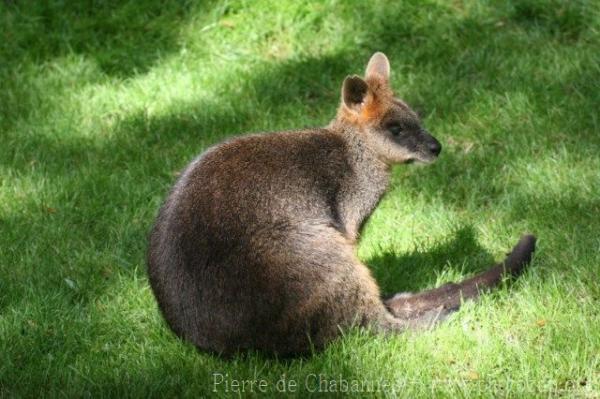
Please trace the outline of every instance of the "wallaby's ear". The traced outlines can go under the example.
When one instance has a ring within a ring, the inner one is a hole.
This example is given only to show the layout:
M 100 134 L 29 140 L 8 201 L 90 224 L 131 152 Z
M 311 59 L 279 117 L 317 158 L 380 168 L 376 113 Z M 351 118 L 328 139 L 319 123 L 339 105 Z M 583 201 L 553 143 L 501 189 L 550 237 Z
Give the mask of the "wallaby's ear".
M 347 107 L 351 109 L 355 109 L 360 106 L 363 102 L 368 90 L 368 85 L 363 79 L 356 75 L 352 75 L 354 76 L 349 76 L 344 80 L 342 90 L 342 98 L 344 103 Z
M 369 61 L 366 70 L 365 76 L 368 80 L 371 76 L 377 75 L 381 78 L 383 78 L 386 82 L 389 81 L 390 73 L 390 66 L 389 61 L 385 54 L 381 52 L 377 52 L 372 55 Z

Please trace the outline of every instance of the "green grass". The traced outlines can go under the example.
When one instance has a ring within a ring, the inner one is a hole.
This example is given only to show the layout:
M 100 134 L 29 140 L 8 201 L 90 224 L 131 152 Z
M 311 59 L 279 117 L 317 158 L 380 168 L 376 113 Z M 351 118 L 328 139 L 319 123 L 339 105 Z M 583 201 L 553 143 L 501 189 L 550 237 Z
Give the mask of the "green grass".
M 275 396 L 282 377 L 297 384 L 294 394 L 301 397 L 362 388 L 379 397 L 497 397 L 600 396 L 600 15 L 597 1 L 392 1 L 354 2 L 264 1 L 168 2 L 151 0 L 110 2 L 10 1 L 0 2 L 0 380 L 0 397 L 114 397 L 237 396 L 233 381 L 246 381 L 244 396 L 260 396 L 260 387 Z M 502 257 L 524 231 L 539 236 L 539 249 L 531 268 L 518 281 L 464 307 L 447 323 L 434 331 L 383 338 L 356 330 L 313 357 L 284 361 L 251 354 L 225 360 L 201 353 L 172 336 L 160 316 L 146 280 L 144 259 L 147 231 L 176 173 L 205 148 L 233 134 L 325 125 L 336 111 L 342 79 L 348 74 L 361 73 L 370 55 L 380 49 L 391 59 L 395 92 L 422 113 L 426 125 L 445 146 L 440 161 L 429 167 L 397 167 L 390 191 L 364 229 L 358 255 L 369 264 L 385 293 L 423 289 L 468 276 Z M 214 384 L 215 372 L 230 384 Z

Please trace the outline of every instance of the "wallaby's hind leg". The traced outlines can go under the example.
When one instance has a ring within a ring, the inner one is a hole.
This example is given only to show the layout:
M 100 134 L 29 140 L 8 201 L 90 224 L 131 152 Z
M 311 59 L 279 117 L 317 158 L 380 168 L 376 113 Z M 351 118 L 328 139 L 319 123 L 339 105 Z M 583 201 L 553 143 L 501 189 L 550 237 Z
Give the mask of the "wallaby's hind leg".
M 437 288 L 413 294 L 407 293 L 398 294 L 383 302 L 393 315 L 399 318 L 408 320 L 432 317 L 437 314 L 438 322 L 459 308 L 463 299 L 475 299 L 483 292 L 498 285 L 504 276 L 517 276 L 531 260 L 535 247 L 536 238 L 532 235 L 524 235 L 504 261 L 482 273 L 458 283 L 448 283 Z

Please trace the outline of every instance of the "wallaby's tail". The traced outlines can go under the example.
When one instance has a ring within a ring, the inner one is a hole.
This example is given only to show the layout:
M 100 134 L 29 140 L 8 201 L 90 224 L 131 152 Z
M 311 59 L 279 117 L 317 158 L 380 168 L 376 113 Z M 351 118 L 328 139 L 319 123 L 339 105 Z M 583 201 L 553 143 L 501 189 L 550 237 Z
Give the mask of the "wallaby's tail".
M 484 272 L 458 283 L 448 283 L 437 288 L 413 294 L 407 293 L 398 294 L 384 302 L 387 307 L 394 316 L 404 319 L 413 319 L 422 317 L 427 314 L 436 313 L 438 318 L 441 319 L 459 308 L 462 300 L 477 298 L 483 292 L 499 284 L 504 276 L 517 276 L 531 260 L 535 248 L 536 238 L 532 235 L 524 235 L 503 262 L 496 265 Z

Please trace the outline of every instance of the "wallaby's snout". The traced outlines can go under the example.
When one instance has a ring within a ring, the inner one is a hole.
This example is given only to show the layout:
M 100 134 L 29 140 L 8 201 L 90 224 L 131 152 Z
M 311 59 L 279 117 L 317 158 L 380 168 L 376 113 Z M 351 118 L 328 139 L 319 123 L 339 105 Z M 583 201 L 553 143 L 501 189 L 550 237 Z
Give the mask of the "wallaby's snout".
M 400 134 L 393 137 L 394 147 L 400 155 L 399 157 L 400 163 L 409 163 L 416 162 L 428 164 L 434 162 L 441 152 L 442 146 L 440 142 L 427 131 L 418 125 L 414 125 L 413 129 L 408 128 Z
M 426 143 L 426 147 L 432 156 L 432 161 L 436 159 L 440 154 L 442 149 L 442 146 L 440 142 L 433 136 L 428 132 L 424 130 L 423 129 L 424 141 Z

